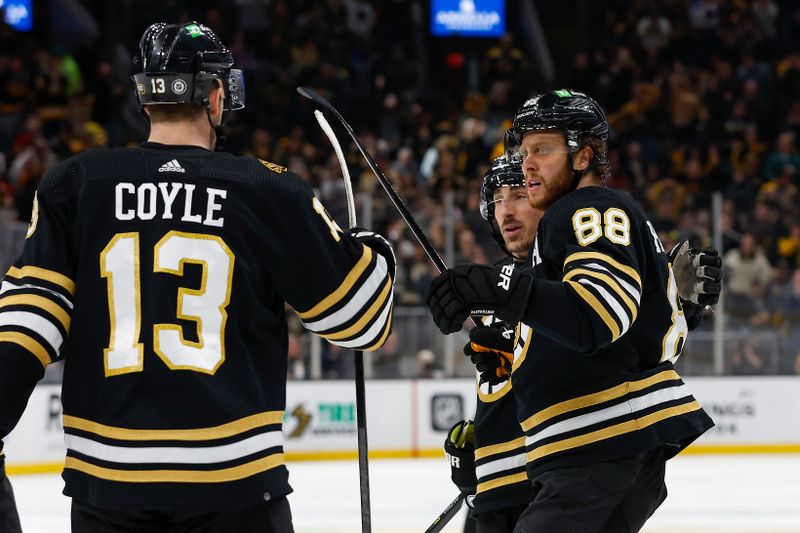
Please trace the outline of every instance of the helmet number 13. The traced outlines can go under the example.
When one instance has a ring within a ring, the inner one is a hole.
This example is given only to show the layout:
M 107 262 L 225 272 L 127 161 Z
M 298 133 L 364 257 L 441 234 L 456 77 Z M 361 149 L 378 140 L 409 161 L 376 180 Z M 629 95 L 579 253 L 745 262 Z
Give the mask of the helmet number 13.
M 151 78 L 151 89 L 153 93 L 161 94 L 165 93 L 165 83 L 163 78 Z

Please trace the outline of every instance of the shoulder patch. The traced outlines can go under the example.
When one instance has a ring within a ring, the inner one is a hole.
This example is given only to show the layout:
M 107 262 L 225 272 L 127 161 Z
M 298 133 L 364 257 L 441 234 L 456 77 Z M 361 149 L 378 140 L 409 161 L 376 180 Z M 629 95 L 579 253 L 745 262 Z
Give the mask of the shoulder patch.
M 288 168 L 260 159 L 258 161 L 271 171 L 280 174 L 286 172 Z

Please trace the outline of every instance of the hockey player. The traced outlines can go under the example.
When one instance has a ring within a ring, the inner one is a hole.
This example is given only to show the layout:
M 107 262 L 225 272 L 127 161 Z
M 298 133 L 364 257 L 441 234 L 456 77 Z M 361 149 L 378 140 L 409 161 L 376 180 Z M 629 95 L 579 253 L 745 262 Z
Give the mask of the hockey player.
M 626 196 L 602 186 L 609 170 L 606 155 L 608 126 L 602 109 L 584 93 L 559 90 L 529 99 L 515 116 L 509 152 L 520 154 L 531 206 L 544 211 L 527 267 L 466 265 L 446 271 L 432 283 L 427 298 L 436 323 L 445 334 L 458 330 L 472 308 L 493 308 L 497 317 L 518 325 L 510 364 L 518 418 L 526 436 L 514 442 L 516 455 L 524 448 L 527 473 L 533 489 L 532 501 L 518 521 L 515 532 L 572 531 L 638 531 L 665 498 L 664 464 L 713 424 L 671 366 L 681 352 L 687 329 L 686 314 L 694 313 L 719 296 L 719 258 L 704 265 L 683 247 L 680 272 L 695 272 L 703 278 L 701 282 L 681 284 L 681 295 L 692 302 L 684 309 L 679 300 L 675 278 L 660 241 L 639 208 Z M 508 353 L 510 347 L 496 338 L 476 348 Z
M 453 426 L 445 443 L 445 451 L 451 457 L 452 479 L 465 494 L 475 496 L 468 499 L 474 520 L 468 519 L 466 531 L 471 527 L 479 533 L 511 533 L 518 519 L 534 496 L 525 474 L 524 435 L 517 421 L 512 386 L 502 360 L 495 352 L 480 351 L 480 343 L 465 345 L 465 352 L 476 365 L 481 374 L 474 422 L 462 421 Z M 483 181 L 480 202 L 481 215 L 488 221 L 493 236 L 508 257 L 500 264 L 523 264 L 532 245 L 542 211 L 530 207 L 520 161 L 502 156 L 495 160 Z M 721 275 L 721 261 L 716 250 L 689 249 L 687 243 L 678 243 L 669 254 L 671 263 L 684 266 L 676 274 L 679 286 L 683 285 L 689 292 L 693 290 L 708 303 L 716 303 Z M 472 337 L 503 335 L 508 326 L 499 321 L 493 321 L 491 330 L 483 328 L 473 330 Z M 689 331 L 699 325 L 702 315 L 696 312 L 689 324 Z M 691 261 L 712 268 L 703 270 L 699 276 L 696 268 L 687 268 Z M 508 352 L 513 351 L 513 339 L 508 339 Z M 693 305 L 682 300 L 683 307 Z
M 54 360 L 65 360 L 62 394 L 66 452 L 64 493 L 72 498 L 72 532 L 171 531 L 292 532 L 288 475 L 284 462 L 282 428 L 285 405 L 288 342 L 285 303 L 292 306 L 307 328 L 341 347 L 369 350 L 382 346 L 390 331 L 395 261 L 390 246 L 381 236 L 367 232 L 357 238 L 339 228 L 303 181 L 279 164 L 212 151 L 221 134 L 222 114 L 245 107 L 242 72 L 233 68 L 233 56 L 210 29 L 201 24 L 156 24 L 143 33 L 134 81 L 139 101 L 151 124 L 149 140 L 140 147 L 92 151 L 67 160 L 48 173 L 40 184 L 23 253 L 3 279 L 0 307 L 0 439 L 10 433 L 45 366 Z
M 477 405 L 474 422 L 462 420 L 452 428 L 445 443 L 445 451 L 451 457 L 452 479 L 462 492 L 469 495 L 467 502 L 472 509 L 470 514 L 475 524 L 466 523 L 468 527 L 474 526 L 478 533 L 511 532 L 518 518 L 534 496 L 525 474 L 524 449 L 522 443 L 515 447 L 512 443 L 525 438 L 516 419 L 515 404 L 511 382 L 502 366 L 497 364 L 495 353 L 474 352 L 469 345 L 465 349 L 481 373 L 477 393 Z M 499 264 L 523 263 L 534 239 L 541 211 L 530 207 L 519 161 L 501 156 L 493 161 L 490 170 L 484 178 L 481 193 L 480 205 L 481 215 L 489 222 L 493 237 L 508 257 Z M 513 342 L 514 326 L 484 316 L 484 322 L 492 324 L 490 328 L 480 328 L 481 333 L 500 338 L 506 333 L 510 347 Z

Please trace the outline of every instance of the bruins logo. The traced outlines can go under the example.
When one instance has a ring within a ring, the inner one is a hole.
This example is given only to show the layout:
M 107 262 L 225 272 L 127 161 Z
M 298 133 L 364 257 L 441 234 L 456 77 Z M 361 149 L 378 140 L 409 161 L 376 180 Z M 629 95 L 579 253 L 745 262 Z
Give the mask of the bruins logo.
M 257 160 L 271 171 L 280 174 L 286 171 L 286 167 L 281 166 L 274 163 L 270 162 L 260 159 Z
M 38 190 L 34 196 L 32 208 L 31 220 L 26 233 L 26 239 L 31 237 L 36 230 L 38 222 L 39 211 L 38 198 Z

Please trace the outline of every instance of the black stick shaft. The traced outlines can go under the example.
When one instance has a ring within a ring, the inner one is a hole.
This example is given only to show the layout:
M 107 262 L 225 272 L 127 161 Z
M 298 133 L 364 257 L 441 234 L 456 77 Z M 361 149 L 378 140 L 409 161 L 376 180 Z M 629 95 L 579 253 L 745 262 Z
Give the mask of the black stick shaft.
M 355 369 L 357 429 L 358 455 L 359 464 L 361 511 L 362 533 L 371 533 L 371 518 L 370 495 L 368 461 L 368 442 L 366 420 L 366 404 L 364 362 L 363 351 L 359 350 L 354 352 Z
M 444 510 L 423 533 L 438 533 L 443 529 L 460 510 L 465 497 L 464 493 L 460 493 Z

